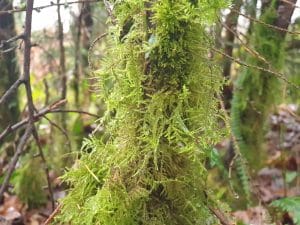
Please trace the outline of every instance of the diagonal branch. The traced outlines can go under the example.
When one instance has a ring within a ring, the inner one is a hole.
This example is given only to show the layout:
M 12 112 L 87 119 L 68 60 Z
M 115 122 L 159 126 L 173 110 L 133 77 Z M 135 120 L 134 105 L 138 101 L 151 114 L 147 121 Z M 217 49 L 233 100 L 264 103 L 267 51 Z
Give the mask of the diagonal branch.
M 24 79 L 23 78 L 19 78 L 10 88 L 6 91 L 0 99 L 0 105 L 6 102 L 11 95 L 15 92 L 22 83 L 24 83 Z
M 66 101 L 63 101 L 61 100 L 39 111 L 35 114 L 34 113 L 33 121 L 35 122 L 39 121 L 39 119 L 49 113 L 53 110 L 57 110 L 61 105 L 66 103 Z M 27 124 L 28 124 L 29 120 L 29 118 L 25 118 L 25 119 L 13 125 L 9 125 L 0 135 L 0 141 L 2 141 L 6 136 L 22 127 Z
M 1 41 L 0 45 L 0 49 L 3 48 L 4 48 L 4 46 L 8 44 L 16 41 L 20 39 L 24 39 L 25 38 L 25 34 L 23 32 L 22 34 L 15 36 L 7 40 L 3 41 Z
M 101 1 L 99 0 L 82 0 L 80 1 L 76 1 L 61 3 L 59 3 L 60 6 L 66 6 L 72 4 L 77 4 L 89 2 L 90 3 L 96 3 Z M 5 14 L 9 14 L 22 12 L 26 11 L 27 8 L 25 7 L 19 8 L 21 7 L 13 9 L 12 10 L 0 11 L 0 15 Z M 58 4 L 51 2 L 50 4 L 45 5 L 37 7 L 34 7 L 33 10 L 39 12 L 43 9 L 55 6 L 58 6 Z

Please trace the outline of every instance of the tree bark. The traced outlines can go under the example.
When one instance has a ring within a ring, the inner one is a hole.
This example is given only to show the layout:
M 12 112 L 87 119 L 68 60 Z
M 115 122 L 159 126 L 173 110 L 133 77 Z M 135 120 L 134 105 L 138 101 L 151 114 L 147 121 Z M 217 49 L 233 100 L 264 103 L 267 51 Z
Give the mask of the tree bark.
M 18 70 L 17 59 L 16 54 L 14 50 L 4 53 L 0 53 L 0 91 L 1 95 L 12 86 L 13 82 L 14 84 L 18 78 L 19 68 Z M 17 122 L 20 114 L 19 109 L 18 93 L 16 91 L 11 95 L 6 103 L 0 106 L 0 129 L 3 130 L 10 124 L 13 124 Z M 12 14 L 2 14 L 0 17 L 0 42 L 4 41 L 16 36 L 14 18 Z M 4 1 L 0 1 L 0 10 L 8 10 L 12 9 L 12 5 L 11 1 L 7 0 L 2 0 Z M 12 45 L 9 45 L 4 49 L 8 49 L 12 47 Z
M 67 95 L 67 83 L 66 64 L 65 54 L 64 39 L 64 35 L 62 19 L 61 19 L 60 0 L 57 0 L 57 4 L 58 4 L 57 8 L 58 26 L 58 32 L 59 50 L 60 58 L 59 63 L 60 61 L 60 67 L 61 85 L 60 89 L 61 88 L 60 92 L 61 96 L 61 99 L 66 99 Z M 66 115 L 62 114 L 64 115 L 61 115 L 61 122 L 62 126 L 66 131 L 67 126 L 66 119 Z
M 234 35 L 233 31 L 236 31 L 238 19 L 239 15 L 233 11 L 232 11 L 227 15 L 225 23 L 225 36 L 224 41 L 225 45 L 224 49 L 224 53 L 229 56 L 232 57 L 233 53 L 233 48 L 235 37 L 235 33 Z M 231 84 L 224 86 L 223 93 L 223 98 L 225 106 L 226 109 L 230 108 L 230 103 L 232 96 L 232 90 L 233 88 Z M 231 69 L 232 63 L 230 59 L 226 58 L 224 60 L 223 71 L 223 75 L 226 79 L 230 79 L 231 73 Z M 243 1 L 241 0 L 235 0 L 234 2 L 233 9 L 237 11 L 240 11 Z
M 75 105 L 79 107 L 80 101 L 79 96 L 80 92 L 80 88 L 79 86 L 82 75 L 87 73 L 88 63 L 88 54 L 90 43 L 92 33 L 93 21 L 92 14 L 92 10 L 90 4 L 91 3 L 83 3 L 83 4 L 79 6 L 80 10 L 80 13 L 75 23 L 77 30 L 75 38 L 75 57 L 74 76 L 74 80 L 73 85 L 74 83 L 75 101 Z

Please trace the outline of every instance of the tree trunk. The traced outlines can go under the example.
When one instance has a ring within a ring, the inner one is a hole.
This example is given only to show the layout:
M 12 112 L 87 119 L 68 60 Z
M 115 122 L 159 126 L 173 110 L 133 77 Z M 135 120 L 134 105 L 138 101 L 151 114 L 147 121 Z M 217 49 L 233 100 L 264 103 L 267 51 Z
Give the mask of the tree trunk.
M 59 57 L 60 55 L 59 64 L 60 65 L 59 72 L 60 77 L 61 75 L 60 91 L 61 99 L 66 99 L 67 97 L 67 76 L 65 52 L 64 39 L 64 32 L 63 25 L 61 17 L 61 11 L 60 0 L 57 0 L 57 21 L 58 25 L 57 27 L 59 46 Z M 60 115 L 60 119 L 62 126 L 64 130 L 67 130 L 67 115 L 63 113 Z
M 235 0 L 233 3 L 233 7 L 234 11 L 232 11 L 227 15 L 225 23 L 225 34 L 224 41 L 225 45 L 224 49 L 224 53 L 229 56 L 232 57 L 233 53 L 233 48 L 235 37 L 235 33 L 237 26 L 238 19 L 239 15 L 235 12 L 236 11 L 240 11 L 241 7 L 243 3 L 243 0 Z M 229 109 L 232 96 L 232 90 L 233 88 L 231 84 L 229 84 L 224 87 L 223 92 L 223 99 L 225 106 L 226 109 Z M 225 57 L 224 59 L 223 72 L 223 76 L 228 80 L 229 80 L 231 76 L 231 72 L 232 60 Z
M 88 74 L 88 54 L 92 32 L 93 23 L 92 12 L 91 8 L 90 3 L 84 3 L 78 7 L 80 7 L 80 12 L 76 22 L 75 21 L 77 31 L 75 37 L 75 51 L 74 82 L 75 104 L 78 108 L 80 99 L 79 98 L 81 78 L 82 80 L 82 75 Z M 86 97 L 85 100 L 86 102 Z
M 17 58 L 14 50 L 4 53 L 0 52 L 0 93 L 2 94 L 18 79 L 19 73 L 17 62 Z M 18 93 L 17 91 L 13 93 L 5 104 L 0 106 L 0 130 L 4 130 L 9 124 L 13 124 L 17 122 L 20 114 L 19 109 Z M 15 28 L 14 18 L 12 14 L 2 14 L 0 17 L 0 41 L 7 40 L 11 38 L 16 35 Z M 8 10 L 12 9 L 12 4 L 10 0 L 2 0 L 0 3 L 0 10 Z M 4 47 L 7 48 L 1 50 L 9 49 L 17 43 L 13 43 L 13 44 Z
M 233 133 L 238 141 L 240 149 L 247 159 L 258 168 L 263 157 L 263 152 L 262 143 L 264 139 L 266 122 L 273 105 L 279 102 L 281 95 L 281 83 L 277 77 L 267 72 L 251 68 L 245 68 L 238 78 L 235 86 L 235 90 L 232 105 L 232 127 Z M 269 62 L 273 70 L 278 71 L 282 70 L 283 60 L 283 56 L 285 49 L 285 31 L 280 31 L 266 27 L 265 25 L 256 23 L 253 28 L 251 43 L 255 50 Z M 284 29 L 288 28 L 294 8 L 292 5 L 279 0 L 268 1 L 268 5 L 264 5 L 263 15 L 262 13 L 260 20 L 265 23 L 274 25 Z M 249 55 L 247 59 L 247 63 L 256 66 L 270 68 L 258 58 Z M 289 1 L 295 3 L 297 0 Z
M 88 140 L 84 146 L 89 153 L 83 154 L 77 166 L 64 177 L 73 187 L 63 202 L 61 219 L 72 224 L 100 225 L 201 225 L 208 221 L 212 224 L 220 224 L 213 215 L 215 203 L 208 192 L 206 181 L 207 173 L 204 166 L 207 155 L 211 155 L 212 145 L 221 138 L 217 128 L 218 112 L 218 100 L 216 96 L 220 94 L 221 78 L 212 59 L 206 57 L 211 46 L 208 37 L 206 24 L 210 21 L 217 21 L 215 16 L 223 2 L 214 0 L 214 4 L 204 1 L 174 0 L 152 1 L 136 0 L 127 0 L 116 3 L 115 8 L 116 25 L 108 32 L 110 39 L 110 47 L 107 51 L 108 56 L 102 63 L 99 78 L 102 98 L 107 106 L 107 111 L 102 121 L 107 127 L 105 138 Z

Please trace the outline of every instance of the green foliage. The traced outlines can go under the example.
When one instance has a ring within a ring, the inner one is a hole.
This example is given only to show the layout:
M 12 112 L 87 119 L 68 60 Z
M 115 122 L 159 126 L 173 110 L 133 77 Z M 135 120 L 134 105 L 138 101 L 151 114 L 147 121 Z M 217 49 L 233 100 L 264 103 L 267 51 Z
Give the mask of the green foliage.
M 271 206 L 275 207 L 283 211 L 288 212 L 292 214 L 294 223 L 298 225 L 300 225 L 300 197 L 287 197 L 289 198 L 285 198 L 274 201 L 271 204 Z
M 241 156 L 236 159 L 236 169 L 238 178 L 241 184 L 242 191 L 245 193 L 245 199 L 249 204 L 251 201 L 251 188 L 249 171 L 247 166 L 246 165 L 246 161 L 244 157 Z
M 17 171 L 17 175 L 15 176 L 13 181 L 15 185 L 14 190 L 17 195 L 21 201 L 25 203 L 31 208 L 37 207 L 47 202 L 45 191 L 43 190 L 43 186 L 46 185 L 46 182 L 44 170 L 41 167 L 41 162 L 39 158 L 30 158 L 23 160 L 23 165 Z
M 84 142 L 81 157 L 63 178 L 72 187 L 63 202 L 62 212 L 58 219 L 61 223 L 115 225 L 160 225 L 217 224 L 206 204 L 217 204 L 215 200 L 208 200 L 209 192 L 206 182 L 207 172 L 204 165 L 207 156 L 216 142 L 220 139 L 221 133 L 217 123 L 219 113 L 216 95 L 220 90 L 222 83 L 219 76 L 219 71 L 212 60 L 207 58 L 207 50 L 211 44 L 205 29 L 207 24 L 216 19 L 216 14 L 225 3 L 221 0 L 192 2 L 185 0 L 166 0 L 150 2 L 139 0 L 115 1 L 115 13 L 117 25 L 111 28 L 110 33 L 111 47 L 99 73 L 101 92 L 101 98 L 106 102 L 107 110 L 101 121 L 106 127 L 105 141 L 93 136 Z
M 271 74 L 251 68 L 245 68 L 245 69 L 236 81 L 234 96 L 232 102 L 232 109 L 231 113 L 232 119 L 232 130 L 238 142 L 241 152 L 251 164 L 255 165 L 255 168 L 258 168 L 263 158 L 262 144 L 265 132 L 264 127 L 268 115 L 273 106 L 280 98 L 280 90 L 281 84 L 277 77 Z M 261 24 L 254 24 L 251 42 L 255 50 L 271 64 L 276 70 L 280 70 L 282 68 L 284 48 L 285 44 L 284 37 L 280 33 L 268 28 Z M 273 24 L 276 17 L 275 0 L 271 5 L 263 14 L 260 19 L 262 21 L 269 24 Z M 247 58 L 247 63 L 253 65 L 263 67 L 269 67 L 267 64 L 257 57 L 250 55 Z

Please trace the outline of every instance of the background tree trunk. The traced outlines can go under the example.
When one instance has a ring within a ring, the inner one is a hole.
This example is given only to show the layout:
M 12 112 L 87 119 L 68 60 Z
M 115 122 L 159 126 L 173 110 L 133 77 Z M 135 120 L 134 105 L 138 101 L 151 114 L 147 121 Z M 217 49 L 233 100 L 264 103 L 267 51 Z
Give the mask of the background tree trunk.
M 91 40 L 93 24 L 92 11 L 90 3 L 84 3 L 79 6 L 79 11 L 80 11 L 79 15 L 75 20 L 76 29 L 75 40 L 75 52 L 74 75 L 74 80 L 73 85 L 74 83 L 75 105 L 78 107 L 80 103 L 79 95 L 80 91 L 80 81 L 83 75 L 88 73 L 88 53 L 90 45 L 90 40 Z
M 225 26 L 224 49 L 224 53 L 229 56 L 232 57 L 233 53 L 233 47 L 235 38 L 235 34 L 234 31 L 236 31 L 238 19 L 239 15 L 236 12 L 232 11 L 226 16 Z M 230 103 L 232 96 L 232 88 L 233 88 L 231 84 L 224 86 L 223 93 L 223 98 L 226 109 L 230 108 Z M 224 59 L 223 72 L 223 76 L 227 79 L 229 80 L 231 75 L 231 68 L 232 62 L 230 59 L 226 58 Z M 236 0 L 233 2 L 233 6 L 232 8 L 236 11 L 240 11 L 241 7 L 243 3 L 243 0 Z
M 262 162 L 262 143 L 264 139 L 264 125 L 272 108 L 281 97 L 280 81 L 276 76 L 265 71 L 249 68 L 245 68 L 242 74 L 240 74 L 236 82 L 234 95 L 232 103 L 232 127 L 233 133 L 238 141 L 240 149 L 250 162 L 256 162 L 256 166 L 259 167 L 259 161 Z M 260 23 L 254 24 L 250 43 L 256 51 L 270 63 L 270 65 L 265 63 L 257 57 L 249 55 L 246 60 L 248 64 L 257 66 L 267 68 L 271 65 L 273 70 L 280 71 L 283 65 L 283 56 L 285 49 L 285 31 L 280 31 L 275 29 L 271 29 Z M 274 25 L 284 29 L 288 28 L 294 8 L 292 5 L 279 0 L 268 1 L 268 5 L 264 2 L 264 9 L 260 19 L 264 23 Z M 289 1 L 295 3 L 297 0 Z
M 18 74 L 19 72 L 17 62 L 16 54 L 14 50 L 4 53 L 0 51 L 0 93 L 3 94 L 18 78 Z M 13 124 L 17 122 L 20 114 L 19 109 L 18 95 L 17 91 L 11 95 L 7 102 L 3 105 L 0 105 L 0 130 L 4 130 L 9 124 Z M 0 17 L 0 41 L 7 40 L 11 38 L 16 35 L 14 18 L 12 14 L 2 14 Z M 12 9 L 12 5 L 11 1 L 7 0 L 2 0 L 0 3 L 0 10 L 8 10 Z M 11 48 L 14 44 L 6 46 L 4 50 Z

